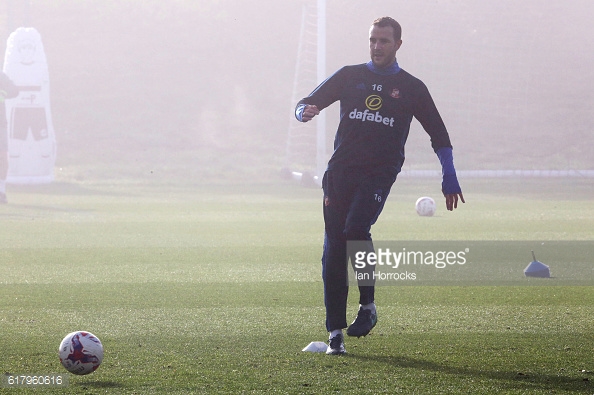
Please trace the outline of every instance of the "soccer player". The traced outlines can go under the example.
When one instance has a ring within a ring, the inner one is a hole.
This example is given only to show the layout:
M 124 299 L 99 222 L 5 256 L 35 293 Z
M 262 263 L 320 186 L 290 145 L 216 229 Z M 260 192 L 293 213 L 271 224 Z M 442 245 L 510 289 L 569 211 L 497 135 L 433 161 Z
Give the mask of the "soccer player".
M 404 161 L 404 149 L 413 116 L 419 121 L 430 137 L 431 144 L 441 163 L 443 174 L 442 189 L 447 209 L 451 211 L 464 200 L 453 163 L 452 147 L 447 130 L 428 90 L 424 83 L 399 67 L 395 56 L 402 43 L 400 23 L 389 17 L 375 19 L 369 31 L 370 61 L 364 64 L 343 67 L 323 82 L 307 97 L 299 101 L 295 110 L 297 121 L 308 122 L 334 102 L 340 101 L 340 122 L 334 139 L 334 150 L 322 181 L 325 230 L 322 266 L 327 330 L 330 334 L 327 354 L 345 354 L 343 329 L 347 327 L 346 315 L 348 284 L 347 240 L 365 241 L 373 249 L 370 229 L 378 218 Z M 374 283 L 359 284 L 359 310 L 356 318 L 347 329 L 347 335 L 359 337 L 367 335 L 377 323 L 377 314 L 374 297 Z
M 6 189 L 6 181 L 9 163 L 8 162 L 8 134 L 7 132 L 8 128 L 6 116 L 6 111 L 4 102 L 6 98 L 13 98 L 17 96 L 19 92 L 18 88 L 15 86 L 6 74 L 0 71 L 0 150 L 0 204 L 7 204 Z

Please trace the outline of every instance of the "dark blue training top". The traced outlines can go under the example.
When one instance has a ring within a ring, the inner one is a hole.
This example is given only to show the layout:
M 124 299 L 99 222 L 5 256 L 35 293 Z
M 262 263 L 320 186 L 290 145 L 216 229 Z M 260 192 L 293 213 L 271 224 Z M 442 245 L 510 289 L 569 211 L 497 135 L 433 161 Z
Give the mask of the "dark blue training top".
M 340 100 L 340 121 L 334 141 L 334 152 L 328 164 L 328 169 L 359 170 L 364 171 L 389 170 L 394 176 L 400 172 L 405 158 L 404 148 L 409 132 L 413 116 L 419 121 L 430 137 L 434 152 L 443 147 L 451 147 L 449 136 L 441 117 L 427 88 L 423 82 L 395 65 L 387 71 L 374 70 L 371 62 L 364 64 L 343 67 L 318 86 L 312 93 L 297 104 L 297 109 L 302 104 L 315 105 L 321 110 Z

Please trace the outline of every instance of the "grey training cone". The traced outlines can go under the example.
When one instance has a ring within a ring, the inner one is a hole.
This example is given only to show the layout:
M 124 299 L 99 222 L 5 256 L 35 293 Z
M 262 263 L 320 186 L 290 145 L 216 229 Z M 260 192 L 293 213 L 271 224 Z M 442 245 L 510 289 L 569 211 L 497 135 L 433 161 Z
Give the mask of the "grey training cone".
M 532 251 L 533 261 L 524 269 L 524 273 L 526 277 L 531 277 L 550 278 L 550 273 L 549 266 L 537 261 L 535 256 L 534 251 Z

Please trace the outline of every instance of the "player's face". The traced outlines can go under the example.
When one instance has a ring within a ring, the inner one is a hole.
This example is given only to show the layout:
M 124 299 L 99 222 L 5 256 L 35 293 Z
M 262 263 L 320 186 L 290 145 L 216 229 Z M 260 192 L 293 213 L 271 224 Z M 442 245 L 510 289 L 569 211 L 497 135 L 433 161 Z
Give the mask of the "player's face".
M 384 27 L 372 26 L 370 30 L 369 40 L 370 44 L 370 56 L 374 65 L 379 68 L 383 68 L 391 65 L 396 60 L 396 53 L 402 44 L 402 40 L 397 41 L 394 39 L 393 28 L 389 26 Z

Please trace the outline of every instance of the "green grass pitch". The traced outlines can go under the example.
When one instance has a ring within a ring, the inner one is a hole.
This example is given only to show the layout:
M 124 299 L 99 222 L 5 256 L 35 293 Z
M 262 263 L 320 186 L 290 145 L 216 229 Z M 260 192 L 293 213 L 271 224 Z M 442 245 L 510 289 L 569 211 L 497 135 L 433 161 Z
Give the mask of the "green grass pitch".
M 103 363 L 97 371 L 87 376 L 69 376 L 68 387 L 42 390 L 0 388 L 0 393 L 121 394 L 258 393 L 521 394 L 594 394 L 594 289 L 590 286 L 505 286 L 489 285 L 377 287 L 379 323 L 368 338 L 346 339 L 347 355 L 339 357 L 300 352 L 311 341 L 326 341 L 320 263 L 323 229 L 320 191 L 290 184 L 173 188 L 59 184 L 9 189 L 10 204 L 0 207 L 0 368 L 2 374 L 35 374 L 64 373 L 56 352 L 61 339 L 72 330 L 88 330 L 100 338 L 106 351 Z M 463 181 L 467 203 L 454 213 L 445 212 L 441 201 L 436 217 L 420 218 L 414 211 L 414 201 L 421 195 L 439 196 L 438 183 L 427 180 L 398 180 L 378 224 L 372 229 L 376 240 L 594 240 L 594 210 L 591 180 L 533 180 Z M 355 317 L 357 291 L 351 290 L 348 314 Z M 530 250 L 517 260 L 521 269 L 531 261 Z

